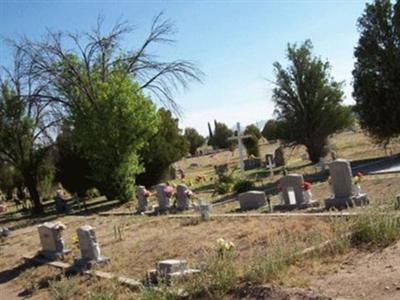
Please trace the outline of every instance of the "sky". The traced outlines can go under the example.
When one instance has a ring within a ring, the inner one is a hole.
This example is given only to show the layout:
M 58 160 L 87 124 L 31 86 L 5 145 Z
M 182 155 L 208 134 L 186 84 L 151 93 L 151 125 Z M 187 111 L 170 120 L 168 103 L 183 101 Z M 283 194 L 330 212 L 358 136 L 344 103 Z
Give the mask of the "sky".
M 176 41 L 175 45 L 157 47 L 152 50 L 163 60 L 185 59 L 195 62 L 205 75 L 202 83 L 192 83 L 187 89 L 175 93 L 175 99 L 182 109 L 180 120 L 180 127 L 193 127 L 203 134 L 208 134 L 207 122 L 220 121 L 232 127 L 239 121 L 243 126 L 273 118 L 274 104 L 271 98 L 273 86 L 274 74 L 273 63 L 277 61 L 286 66 L 285 52 L 288 43 L 300 43 L 309 38 L 313 42 L 315 54 L 330 62 L 332 68 L 331 72 L 336 81 L 345 81 L 345 104 L 352 104 L 352 78 L 351 73 L 354 62 L 353 50 L 358 40 L 357 21 L 365 7 L 366 1 L 331 1 L 327 0 L 311 1 L 215 1 L 92 1 L 88 0 L 52 1 L 18 1 L 0 0 L 0 37 L 5 38 L 16 38 L 22 34 L 34 39 L 41 37 L 47 29 L 77 32 L 87 31 L 94 27 L 99 14 L 103 15 L 105 28 L 110 28 L 119 20 L 127 21 L 135 26 L 135 31 L 124 39 L 124 46 L 128 49 L 133 49 L 139 46 L 149 31 L 153 17 L 163 11 L 165 18 L 172 20 L 175 24 L 176 31 L 173 37 Z M 0 43 L 0 64 L 8 64 L 12 58 L 3 40 Z

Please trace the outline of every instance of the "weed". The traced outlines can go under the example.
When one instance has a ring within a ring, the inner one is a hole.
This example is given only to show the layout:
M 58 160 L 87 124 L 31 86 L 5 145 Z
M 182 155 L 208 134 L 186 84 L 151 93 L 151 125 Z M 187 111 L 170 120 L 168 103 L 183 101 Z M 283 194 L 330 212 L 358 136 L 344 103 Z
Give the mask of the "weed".
M 364 248 L 382 248 L 391 244 L 400 238 L 400 218 L 395 215 L 382 212 L 374 212 L 358 216 L 353 226 L 352 231 L 353 233 L 350 240 L 353 246 Z

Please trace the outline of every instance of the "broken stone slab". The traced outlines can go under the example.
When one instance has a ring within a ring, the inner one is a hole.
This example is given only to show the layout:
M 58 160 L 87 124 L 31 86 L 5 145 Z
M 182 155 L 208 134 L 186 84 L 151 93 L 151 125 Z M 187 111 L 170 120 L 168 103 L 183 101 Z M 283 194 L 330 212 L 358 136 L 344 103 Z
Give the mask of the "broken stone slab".
M 247 191 L 249 192 L 242 193 L 238 195 L 238 200 L 240 204 L 240 209 L 243 210 L 257 209 L 262 207 L 266 205 L 266 200 L 265 193 L 262 191 Z
M 172 279 L 179 278 L 196 274 L 200 272 L 200 270 L 194 269 L 189 269 L 187 265 L 187 261 L 185 260 L 171 259 L 161 261 L 156 264 L 156 269 L 151 270 L 147 272 L 146 277 L 146 281 L 150 284 L 156 284 L 163 281 L 169 284 Z
M 81 256 L 75 259 L 75 265 L 86 268 L 90 268 L 95 265 L 101 265 L 108 262 L 110 259 L 101 255 L 100 246 L 97 240 L 94 228 L 89 225 L 85 225 L 77 228 L 77 234 L 79 242 L 79 247 L 81 252 Z
M 46 258 L 52 260 L 60 259 L 64 257 L 64 255 L 69 253 L 72 251 L 65 248 L 64 240 L 62 235 L 62 231 L 67 227 L 61 223 L 53 223 L 47 222 L 38 226 L 38 231 L 41 244 L 42 248 L 38 253 L 38 255 Z

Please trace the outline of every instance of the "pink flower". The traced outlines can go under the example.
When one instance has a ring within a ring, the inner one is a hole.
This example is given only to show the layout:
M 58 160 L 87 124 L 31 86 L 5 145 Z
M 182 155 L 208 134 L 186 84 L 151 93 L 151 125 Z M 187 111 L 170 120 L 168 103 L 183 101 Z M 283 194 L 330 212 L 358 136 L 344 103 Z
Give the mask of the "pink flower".
M 165 194 L 168 198 L 172 197 L 173 193 L 174 192 L 172 187 L 171 186 L 167 186 L 164 188 L 164 192 Z

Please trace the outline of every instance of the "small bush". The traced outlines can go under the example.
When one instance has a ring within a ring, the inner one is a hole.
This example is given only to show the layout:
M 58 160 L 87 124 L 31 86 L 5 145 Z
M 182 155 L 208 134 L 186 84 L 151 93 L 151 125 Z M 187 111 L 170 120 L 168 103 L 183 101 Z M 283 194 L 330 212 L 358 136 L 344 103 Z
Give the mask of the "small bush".
M 216 193 L 222 195 L 227 193 L 231 191 L 232 187 L 232 184 L 228 183 L 218 183 L 217 185 L 216 183 L 215 191 Z
M 51 297 L 52 300 L 71 300 L 79 298 L 78 296 L 79 292 L 79 288 L 77 285 L 76 280 L 67 278 L 66 279 L 65 277 L 60 280 L 55 280 L 50 282 L 49 286 L 49 290 Z
M 357 247 L 374 248 L 385 247 L 391 244 L 400 238 L 400 219 L 398 216 L 381 213 L 374 213 L 363 215 L 358 217 L 353 227 L 353 233 L 350 240 L 352 245 Z
M 236 267 L 234 263 L 235 253 L 233 244 L 222 239 L 217 240 L 218 246 L 215 253 L 209 257 L 205 267 L 202 272 L 193 278 L 193 280 L 186 281 L 184 285 L 184 289 L 187 293 L 189 299 L 222 299 L 228 292 L 234 288 L 239 279 Z
M 250 190 L 254 189 L 254 182 L 250 180 L 245 180 L 239 180 L 235 183 L 233 188 L 237 193 L 241 193 L 246 192 Z

